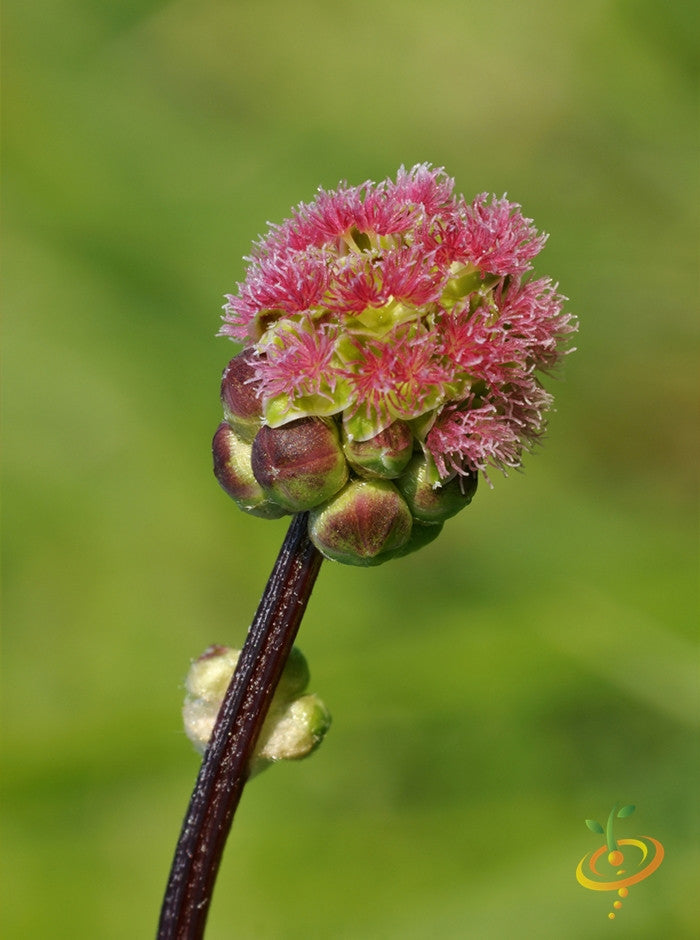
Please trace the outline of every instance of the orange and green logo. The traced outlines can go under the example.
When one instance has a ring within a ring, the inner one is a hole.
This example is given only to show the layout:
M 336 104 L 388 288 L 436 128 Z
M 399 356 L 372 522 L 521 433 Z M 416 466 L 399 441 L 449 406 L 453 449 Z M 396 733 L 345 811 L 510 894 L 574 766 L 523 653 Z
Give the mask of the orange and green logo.
M 615 820 L 631 816 L 636 807 L 631 804 L 620 806 L 618 802 L 610 812 L 605 828 L 595 820 L 587 819 L 586 824 L 591 831 L 605 836 L 606 843 L 580 860 L 576 870 L 576 878 L 583 887 L 599 891 L 616 891 L 617 897 L 613 904 L 614 910 L 608 914 L 609 919 L 614 920 L 629 892 L 629 887 L 638 883 L 650 876 L 660 865 L 664 856 L 664 848 L 660 842 L 649 836 L 627 839 L 616 839 L 614 831 Z

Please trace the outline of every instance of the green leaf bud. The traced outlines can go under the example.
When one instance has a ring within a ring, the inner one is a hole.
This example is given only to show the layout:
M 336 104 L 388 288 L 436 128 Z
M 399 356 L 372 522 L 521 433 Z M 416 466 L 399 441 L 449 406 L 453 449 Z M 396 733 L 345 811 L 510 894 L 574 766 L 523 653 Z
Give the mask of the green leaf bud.
M 270 499 L 254 477 L 251 462 L 251 444 L 243 440 L 226 422 L 221 422 L 215 434 L 212 444 L 214 467 L 214 473 L 220 485 L 242 510 L 254 515 L 265 518 L 278 518 L 285 514 L 285 510 Z
M 183 721 L 186 734 L 199 753 L 204 753 L 213 729 L 217 715 L 241 652 L 225 646 L 212 645 L 191 665 L 185 682 L 186 696 L 183 706 Z
M 297 760 L 308 756 L 319 746 L 331 724 L 330 714 L 321 699 L 316 694 L 306 694 L 286 704 L 283 709 L 275 709 L 268 716 L 263 726 L 251 769 L 253 773 L 258 772 L 268 763 L 280 760 Z
M 223 372 L 221 386 L 221 399 L 225 419 L 241 438 L 249 442 L 253 440 L 262 423 L 263 410 L 261 400 L 256 392 L 255 371 L 252 364 L 256 353 L 249 347 L 231 360 Z
M 302 693 L 308 686 L 310 679 L 310 673 L 307 661 L 301 650 L 294 646 L 290 652 L 277 688 L 276 695 L 278 699 L 288 701 Z
M 414 442 L 412 431 L 406 422 L 398 420 L 368 440 L 360 441 L 350 439 L 344 428 L 343 447 L 348 462 L 359 475 L 369 478 L 383 478 L 390 479 L 399 476 L 410 460 L 413 452 Z
M 309 417 L 295 420 L 278 428 L 263 427 L 258 431 L 252 446 L 251 458 L 253 475 L 269 497 L 289 512 L 302 512 L 317 506 L 339 491 L 347 481 L 349 472 L 340 444 L 336 426 L 318 417 Z
M 478 478 L 477 474 L 472 472 L 458 475 L 443 484 L 435 485 L 431 482 L 430 463 L 423 454 L 416 454 L 403 474 L 395 482 L 408 505 L 414 518 L 423 523 L 437 523 L 442 522 L 454 515 L 470 503 L 477 488 Z
M 250 765 L 250 774 L 255 774 L 272 762 L 285 759 L 300 759 L 308 755 L 319 746 L 331 723 L 330 714 L 321 699 L 315 694 L 303 694 L 309 680 L 308 665 L 301 651 L 294 647 L 286 664 L 261 731 Z M 239 658 L 240 650 L 216 645 L 208 648 L 191 666 L 185 683 L 186 695 L 183 707 L 183 720 L 186 734 L 198 752 L 203 755 L 211 736 L 219 711 Z
M 309 518 L 309 536 L 322 554 L 330 559 L 357 566 L 377 565 L 390 558 L 395 550 L 401 548 L 408 540 L 411 533 L 412 521 L 410 510 L 394 485 L 390 481 L 354 479 L 342 491 L 323 505 L 312 511 Z

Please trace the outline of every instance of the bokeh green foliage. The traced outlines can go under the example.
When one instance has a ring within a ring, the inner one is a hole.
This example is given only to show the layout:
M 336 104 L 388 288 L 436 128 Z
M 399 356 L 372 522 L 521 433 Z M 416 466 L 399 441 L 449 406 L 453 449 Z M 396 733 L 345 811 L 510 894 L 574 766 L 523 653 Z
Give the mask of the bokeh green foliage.
M 693 935 L 693 725 L 698 707 L 695 661 L 695 490 L 697 141 L 693 116 L 698 14 L 692 4 L 601 0 L 584 4 L 492 2 L 374 3 L 64 0 L 5 3 L 4 701 L 5 918 L 7 937 L 116 938 L 151 936 L 178 829 L 198 765 L 178 722 L 187 662 L 212 642 L 240 644 L 286 527 L 239 513 L 211 477 L 209 443 L 220 417 L 217 382 L 234 346 L 214 337 L 223 292 L 233 289 L 253 237 L 322 185 L 382 178 L 415 161 L 445 165 L 465 195 L 507 192 L 551 237 L 536 270 L 556 277 L 582 322 L 577 352 L 567 360 L 546 447 L 507 480 L 499 478 L 423 552 L 372 571 L 325 564 L 299 639 L 335 723 L 321 750 L 305 764 L 272 768 L 246 791 L 221 873 L 210 920 L 210 939 L 592 937 L 607 935 L 610 896 L 584 891 L 573 878 L 578 859 L 598 845 L 583 823 L 622 799 L 639 807 L 620 837 L 646 833 L 663 841 L 668 859 L 653 877 L 632 889 L 615 926 L 638 938 Z

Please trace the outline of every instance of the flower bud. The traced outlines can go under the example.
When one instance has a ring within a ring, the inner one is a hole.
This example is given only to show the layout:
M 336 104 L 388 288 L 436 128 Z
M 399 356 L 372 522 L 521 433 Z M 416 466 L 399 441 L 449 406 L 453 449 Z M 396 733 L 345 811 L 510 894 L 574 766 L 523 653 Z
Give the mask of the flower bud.
M 330 715 L 323 702 L 314 694 L 302 694 L 308 683 L 309 675 L 308 665 L 301 651 L 294 647 L 286 664 L 258 740 L 250 765 L 251 776 L 260 771 L 271 762 L 284 759 L 302 759 L 319 746 L 331 723 Z M 191 665 L 186 681 L 186 696 L 183 708 L 183 717 L 185 732 L 197 751 L 203 754 L 208 744 L 222 703 L 240 655 L 238 650 L 219 645 L 210 647 Z
M 412 455 L 414 443 L 413 435 L 409 426 L 406 422 L 398 420 L 369 440 L 361 441 L 352 440 L 344 433 L 343 447 L 347 460 L 359 475 L 370 478 L 395 478 L 404 470 Z
M 336 561 L 359 566 L 377 565 L 390 558 L 393 551 L 400 548 L 408 541 L 413 525 L 410 510 L 394 485 L 388 481 L 355 479 L 351 481 L 341 492 L 324 504 L 311 512 L 309 520 L 309 534 L 312 541 L 323 555 Z
M 426 546 L 436 539 L 443 529 L 443 523 L 433 524 L 424 524 L 419 522 L 414 519 L 410 537 L 404 545 L 392 553 L 391 558 L 400 558 L 412 553 Z
M 203 754 L 210 738 L 219 710 L 241 652 L 225 646 L 212 645 L 191 665 L 185 682 L 186 696 L 183 706 L 183 721 L 186 734 L 198 752 Z
M 212 444 L 215 476 L 222 487 L 241 509 L 256 516 L 267 518 L 278 518 L 285 514 L 285 510 L 270 500 L 253 475 L 251 464 L 251 444 L 241 439 L 226 422 L 222 422 L 217 429 Z
M 321 699 L 315 694 L 306 694 L 290 702 L 284 710 L 271 712 L 263 726 L 252 766 L 252 772 L 256 772 L 263 768 L 268 762 L 289 759 L 297 760 L 307 756 L 319 746 L 330 726 L 331 721 L 329 713 Z
M 276 695 L 280 701 L 290 701 L 306 689 L 310 680 L 310 673 L 307 661 L 301 650 L 294 646 L 290 652 L 277 688 Z
M 336 426 L 317 417 L 296 419 L 278 428 L 263 426 L 258 432 L 253 442 L 251 457 L 253 474 L 268 497 L 290 512 L 302 512 L 319 505 L 341 489 L 348 479 L 348 468 L 339 441 Z
M 407 503 L 414 518 L 423 523 L 433 524 L 442 522 L 454 515 L 469 504 L 477 488 L 478 477 L 476 473 L 470 472 L 456 476 L 444 484 L 434 485 L 430 478 L 430 465 L 424 455 L 418 453 L 409 464 L 406 470 L 396 482 L 398 487 Z
M 254 349 L 248 348 L 230 360 L 222 375 L 221 390 L 221 399 L 225 419 L 236 432 L 246 441 L 251 443 L 262 422 L 262 403 L 256 391 L 255 372 L 253 365 Z

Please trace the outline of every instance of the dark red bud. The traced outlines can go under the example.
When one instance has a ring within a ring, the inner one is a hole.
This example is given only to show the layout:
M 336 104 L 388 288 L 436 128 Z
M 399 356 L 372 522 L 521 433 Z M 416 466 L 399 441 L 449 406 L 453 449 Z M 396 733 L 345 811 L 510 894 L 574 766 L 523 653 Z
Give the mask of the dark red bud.
M 278 428 L 263 426 L 256 436 L 252 446 L 252 469 L 256 479 L 269 497 L 289 511 L 294 513 L 308 510 L 318 505 L 340 490 L 348 480 L 349 471 L 340 445 L 336 426 L 316 417 L 300 418 Z
M 395 486 L 388 481 L 354 479 L 343 490 L 324 505 L 311 512 L 309 520 L 309 536 L 316 546 L 326 557 L 348 564 L 360 566 L 377 565 L 392 557 L 392 553 L 408 541 L 412 526 L 411 513 Z
M 251 445 L 240 438 L 226 422 L 222 422 L 217 429 L 212 444 L 215 476 L 222 487 L 241 509 L 254 515 L 266 518 L 277 518 L 285 514 L 285 510 L 271 501 L 254 477 L 251 465 Z
M 256 355 L 251 347 L 230 360 L 223 373 L 221 385 L 221 399 L 225 420 L 244 438 L 251 442 L 262 423 L 262 403 L 257 394 L 253 364 Z

